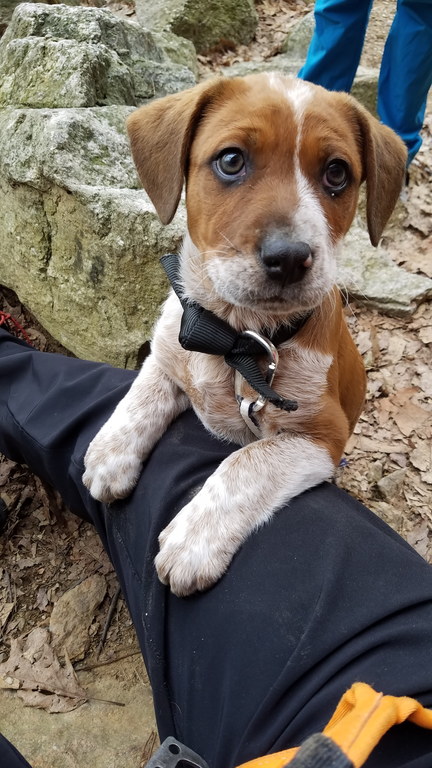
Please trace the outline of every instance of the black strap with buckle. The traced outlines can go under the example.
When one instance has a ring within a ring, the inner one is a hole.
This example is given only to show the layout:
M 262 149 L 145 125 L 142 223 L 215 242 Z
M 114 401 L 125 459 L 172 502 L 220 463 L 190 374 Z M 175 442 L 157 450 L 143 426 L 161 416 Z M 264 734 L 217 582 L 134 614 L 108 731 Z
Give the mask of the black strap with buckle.
M 257 360 L 263 353 L 262 345 L 246 334 L 239 333 L 223 320 L 197 303 L 184 298 L 179 278 L 179 257 L 174 254 L 167 254 L 161 258 L 162 265 L 183 307 L 183 313 L 179 337 L 180 344 L 185 350 L 224 356 L 225 362 L 231 367 L 239 371 L 252 388 L 268 401 L 279 408 L 288 411 L 295 411 L 298 407 L 298 402 L 283 398 L 269 386 L 259 367 Z M 280 326 L 274 334 L 268 337 L 275 346 L 293 337 L 305 324 L 313 312 L 308 312 L 293 324 Z

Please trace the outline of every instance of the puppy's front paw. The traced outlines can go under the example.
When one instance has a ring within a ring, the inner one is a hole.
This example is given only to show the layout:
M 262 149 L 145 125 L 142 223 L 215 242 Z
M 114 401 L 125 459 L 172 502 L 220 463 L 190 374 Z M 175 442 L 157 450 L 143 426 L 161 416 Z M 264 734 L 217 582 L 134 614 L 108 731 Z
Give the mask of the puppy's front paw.
M 95 499 L 106 503 L 128 496 L 135 486 L 142 467 L 142 460 L 124 440 L 124 435 L 110 434 L 103 428 L 90 444 L 84 459 L 85 471 L 83 475 L 83 482 Z
M 179 597 L 186 596 L 194 592 L 208 589 L 220 578 L 227 569 L 237 546 L 228 538 L 224 538 L 213 523 L 212 509 L 206 510 L 200 502 L 200 493 L 196 498 L 181 510 L 159 537 L 160 551 L 155 560 L 156 570 L 162 583 L 169 585 L 172 592 Z

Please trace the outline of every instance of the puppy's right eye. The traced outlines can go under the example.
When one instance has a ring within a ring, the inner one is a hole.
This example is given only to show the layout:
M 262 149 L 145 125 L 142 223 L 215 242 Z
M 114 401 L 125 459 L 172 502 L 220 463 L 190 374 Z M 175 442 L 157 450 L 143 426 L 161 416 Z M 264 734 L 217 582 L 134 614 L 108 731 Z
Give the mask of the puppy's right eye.
M 214 162 L 214 167 L 219 177 L 225 180 L 236 180 L 246 175 L 246 165 L 245 158 L 241 150 L 233 148 L 222 151 Z

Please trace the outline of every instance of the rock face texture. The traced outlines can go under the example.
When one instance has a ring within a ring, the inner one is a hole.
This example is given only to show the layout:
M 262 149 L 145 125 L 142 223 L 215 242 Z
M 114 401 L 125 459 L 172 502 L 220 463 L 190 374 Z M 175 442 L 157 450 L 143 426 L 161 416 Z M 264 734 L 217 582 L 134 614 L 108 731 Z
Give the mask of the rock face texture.
M 338 267 L 338 279 L 340 287 L 352 298 L 358 300 L 362 305 L 377 309 L 391 316 L 410 316 L 420 303 L 432 296 L 432 280 L 421 275 L 411 273 L 397 266 L 381 246 L 374 248 L 370 243 L 364 224 L 357 218 L 354 222 L 342 245 Z
M 13 12 L 19 3 L 19 0 L 1 0 L 0 7 L 0 34 L 2 34 L 12 18 Z M 81 0 L 63 0 L 63 4 L 68 5 L 79 5 Z M 104 3 L 104 0 L 96 0 L 91 4 L 98 6 Z M 42 0 L 42 2 L 50 2 L 52 5 L 52 0 Z
M 119 104 L 138 105 L 148 99 L 186 88 L 194 84 L 195 78 L 188 68 L 172 63 L 162 46 L 157 44 L 151 33 L 134 22 L 121 20 L 108 11 L 94 8 L 55 6 L 28 3 L 19 5 L 0 45 L 0 107 L 12 105 L 36 108 L 85 107 Z
M 124 366 L 136 366 L 141 347 L 148 339 L 167 287 L 157 260 L 164 251 L 178 247 L 183 229 L 181 213 L 177 224 L 162 227 L 145 193 L 140 189 L 124 128 L 127 115 L 144 99 L 193 85 L 194 76 L 190 69 L 174 64 L 151 34 L 134 23 L 120 20 L 102 9 L 28 4 L 19 6 L 0 44 L 0 251 L 0 282 L 14 290 L 50 333 L 75 354 Z
M 143 26 L 153 30 L 168 30 L 193 42 L 198 52 L 204 52 L 218 45 L 234 43 L 241 43 L 246 44 L 252 40 L 256 29 L 258 19 L 253 0 L 154 0 L 150 3 L 146 0 L 136 0 L 136 12 L 138 20 Z

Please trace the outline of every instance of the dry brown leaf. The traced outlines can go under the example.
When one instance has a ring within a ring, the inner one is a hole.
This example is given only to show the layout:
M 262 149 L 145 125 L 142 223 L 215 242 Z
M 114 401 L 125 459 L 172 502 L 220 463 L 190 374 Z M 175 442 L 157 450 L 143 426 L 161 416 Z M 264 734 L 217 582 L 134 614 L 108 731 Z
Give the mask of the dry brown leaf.
M 40 505 L 37 509 L 33 511 L 33 515 L 39 522 L 40 527 L 42 527 L 50 524 L 50 517 L 49 500 L 44 495 L 43 501 L 42 499 Z
M 16 562 L 16 567 L 21 570 L 32 567 L 42 562 L 42 557 L 30 558 L 17 557 Z
M 392 417 L 403 435 L 407 437 L 419 428 L 430 418 L 432 418 L 432 414 L 423 408 L 412 403 L 408 403 L 397 412 L 392 414 Z
M 402 468 L 406 468 L 408 463 L 407 455 L 395 453 L 391 453 L 390 455 L 389 453 L 389 458 L 393 463 Z
M 432 260 L 431 256 L 432 248 L 432 236 L 425 239 L 419 248 L 414 251 L 410 256 L 410 263 L 415 267 L 417 271 L 424 273 L 428 277 L 432 278 Z
M 430 537 L 431 533 L 430 526 L 426 521 L 422 521 L 422 523 L 416 527 L 406 535 L 407 540 L 416 551 L 423 557 L 427 559 L 430 549 Z
M 348 455 L 352 453 L 352 452 L 357 446 L 359 439 L 358 435 L 353 433 L 350 437 L 345 447 L 344 453 Z
M 374 406 L 375 408 L 374 415 L 378 423 L 381 427 L 386 425 L 389 419 L 390 415 L 395 408 L 394 404 L 390 398 L 382 398 L 376 400 Z
M 418 444 L 414 450 L 410 454 L 409 459 L 412 465 L 416 468 L 423 472 L 428 472 L 432 470 L 432 445 L 423 442 Z
M 357 334 L 356 339 L 356 344 L 360 354 L 364 355 L 367 352 L 372 349 L 372 342 L 370 329 L 366 331 L 361 331 Z
M 105 578 L 100 574 L 94 574 L 66 592 L 55 602 L 50 618 L 50 629 L 54 646 L 59 649 L 60 655 L 66 650 L 69 657 L 74 660 L 83 658 L 90 644 L 89 629 L 94 619 L 96 609 L 104 599 L 107 587 Z
M 36 605 L 41 611 L 45 611 L 50 601 L 46 589 L 40 587 L 37 592 L 36 599 Z
M 419 385 L 425 396 L 432 398 L 432 370 L 430 366 L 422 363 L 418 363 L 416 367 L 419 378 Z
M 404 353 L 406 345 L 406 341 L 403 337 L 398 334 L 393 334 L 390 338 L 388 346 L 386 353 L 393 363 L 398 362 L 402 357 Z
M 410 451 L 409 447 L 402 442 L 397 442 L 391 443 L 361 435 L 358 437 L 358 441 L 356 447 L 361 451 L 369 453 L 383 453 L 387 454 L 394 453 L 407 453 Z
M 428 344 L 432 343 L 432 326 L 428 326 L 421 328 L 419 331 L 419 337 L 423 343 Z
M 402 406 L 410 402 L 411 398 L 415 395 L 420 391 L 418 387 L 410 386 L 398 390 L 395 394 L 391 396 L 391 401 L 397 405 Z
M 51 638 L 49 630 L 45 628 L 37 627 L 27 635 L 11 641 L 11 647 L 9 659 L 0 665 L 0 687 L 14 689 L 23 700 L 25 705 L 44 709 L 50 713 L 66 712 L 75 709 L 87 700 L 86 693 L 79 683 L 69 659 L 65 659 L 65 665 L 61 666 L 60 662 L 51 645 Z
M 13 602 L 6 602 L 1 606 L 0 611 L 0 631 L 4 627 L 14 607 L 15 603 Z
M 420 183 L 411 189 L 409 199 L 406 204 L 407 214 L 407 218 L 405 222 L 405 226 L 410 226 L 417 230 L 427 237 L 432 234 L 432 199 L 430 185 L 429 183 Z
M 17 466 L 15 462 L 5 459 L 0 464 L 0 487 L 5 485 L 8 481 L 9 483 L 11 473 Z

